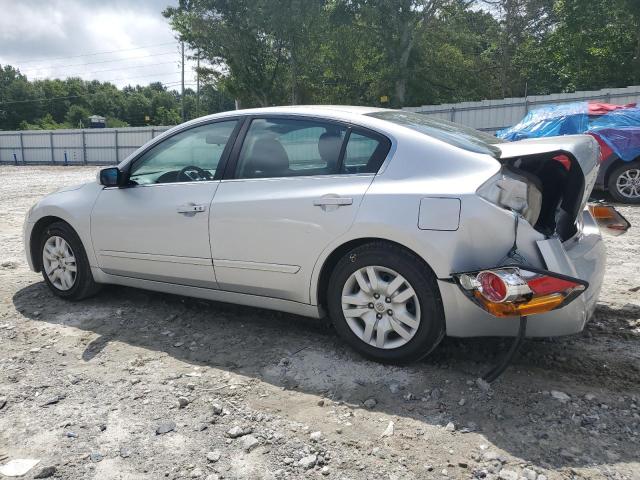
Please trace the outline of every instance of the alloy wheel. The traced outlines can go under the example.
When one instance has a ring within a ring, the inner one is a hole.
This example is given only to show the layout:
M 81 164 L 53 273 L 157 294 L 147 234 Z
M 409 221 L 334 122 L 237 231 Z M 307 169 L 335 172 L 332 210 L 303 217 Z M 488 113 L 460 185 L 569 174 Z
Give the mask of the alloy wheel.
M 75 255 L 69 244 L 61 236 L 50 236 L 44 244 L 42 255 L 43 261 L 43 268 L 47 277 L 53 286 L 60 290 L 66 291 L 72 288 L 75 283 L 77 275 L 77 268 Z
M 616 186 L 619 193 L 623 196 L 630 199 L 640 199 L 640 169 L 631 168 L 622 172 L 616 180 Z
M 368 266 L 359 269 L 350 275 L 345 283 L 342 293 L 342 311 L 349 327 L 358 338 L 369 345 L 383 349 L 391 349 L 400 347 L 408 343 L 415 335 L 419 327 L 421 318 L 419 301 L 416 292 L 407 280 L 397 272 L 389 268 L 380 266 Z

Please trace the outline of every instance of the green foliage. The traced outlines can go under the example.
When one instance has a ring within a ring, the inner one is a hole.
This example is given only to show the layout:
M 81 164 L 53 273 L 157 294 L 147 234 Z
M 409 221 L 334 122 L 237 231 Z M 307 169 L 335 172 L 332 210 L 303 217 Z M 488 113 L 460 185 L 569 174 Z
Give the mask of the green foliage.
M 105 121 L 107 129 L 108 128 L 121 128 L 130 126 L 128 123 L 119 119 L 111 117 L 106 117 L 106 121 Z
M 81 124 L 88 127 L 90 115 L 100 115 L 106 117 L 108 126 L 114 127 L 156 125 L 173 125 L 181 122 L 181 99 L 179 94 L 169 90 L 160 83 L 153 83 L 147 86 L 129 86 L 119 90 L 114 84 L 92 81 L 87 81 L 77 78 L 30 81 L 16 69 L 8 65 L 0 68 L 0 130 L 10 130 L 19 128 L 26 129 L 78 128 Z M 233 108 L 233 100 L 212 86 L 208 86 L 201 91 L 199 115 L 203 115 Z M 193 105 L 184 109 L 186 119 L 195 118 L 196 93 L 189 89 L 185 93 L 185 106 Z
M 635 0 L 283 0 L 182 0 L 177 7 L 168 7 L 164 13 L 180 37 L 201 54 L 209 67 L 203 67 L 222 89 L 248 107 L 287 103 L 342 103 L 397 106 L 484 99 L 628 85 L 640 83 L 640 2 Z
M 31 128 L 75 128 L 91 114 L 105 115 L 109 126 L 175 125 L 185 119 L 234 108 L 286 104 L 345 104 L 393 106 L 435 104 L 640 84 L 640 0 L 180 0 L 177 7 L 169 7 L 163 12 L 181 39 L 199 55 L 203 82 L 198 101 L 194 90 L 186 89 L 184 97 L 158 83 L 119 89 L 112 84 L 75 78 L 31 81 L 11 66 L 0 66 L 0 129 Z
M 73 128 L 83 128 L 88 125 L 89 121 L 88 117 L 92 114 L 88 109 L 83 106 L 75 104 L 69 107 L 65 116 L 66 123 Z

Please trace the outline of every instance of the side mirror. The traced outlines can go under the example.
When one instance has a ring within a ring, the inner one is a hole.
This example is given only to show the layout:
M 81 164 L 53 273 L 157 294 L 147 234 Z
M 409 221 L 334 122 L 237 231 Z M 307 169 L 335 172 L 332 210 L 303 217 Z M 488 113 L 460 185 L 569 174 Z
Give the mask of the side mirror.
M 122 177 L 122 172 L 116 167 L 107 167 L 109 168 L 104 168 L 99 171 L 99 177 L 98 179 L 100 184 L 106 187 L 117 187 L 121 185 Z

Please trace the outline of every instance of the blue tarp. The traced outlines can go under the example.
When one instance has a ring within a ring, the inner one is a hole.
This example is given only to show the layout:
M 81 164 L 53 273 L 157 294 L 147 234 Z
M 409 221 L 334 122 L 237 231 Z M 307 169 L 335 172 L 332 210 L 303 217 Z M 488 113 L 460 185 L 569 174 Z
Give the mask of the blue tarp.
M 589 133 L 597 135 L 608 145 L 619 158 L 626 161 L 630 161 L 640 156 L 640 108 L 633 106 L 629 106 L 610 111 L 603 111 L 591 108 L 589 102 L 576 102 L 572 103 L 552 105 L 533 110 L 526 115 L 516 126 L 496 132 L 497 137 L 510 141 L 532 138 L 537 138 L 564 135 Z

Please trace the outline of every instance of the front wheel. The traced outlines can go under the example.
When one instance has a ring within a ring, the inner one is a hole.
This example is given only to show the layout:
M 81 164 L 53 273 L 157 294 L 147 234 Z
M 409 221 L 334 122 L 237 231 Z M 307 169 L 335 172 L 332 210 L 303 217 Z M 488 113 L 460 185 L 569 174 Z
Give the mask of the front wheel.
M 382 242 L 377 242 L 358 247 L 345 255 L 337 264 L 330 278 L 327 299 L 330 315 L 337 331 L 352 347 L 367 357 L 379 361 L 394 363 L 403 363 L 417 360 L 425 356 L 435 348 L 444 335 L 444 318 L 435 277 L 422 260 L 399 246 Z
M 640 160 L 636 160 L 631 162 L 626 162 L 613 170 L 609 176 L 608 185 L 608 189 L 613 198 L 619 202 L 636 204 L 640 203 Z
M 99 289 L 99 285 L 95 283 L 84 248 L 80 239 L 76 233 L 68 224 L 61 222 L 56 222 L 47 227 L 41 238 L 40 249 L 42 261 L 42 274 L 45 281 L 52 292 L 59 297 L 71 300 L 80 300 L 95 294 Z

